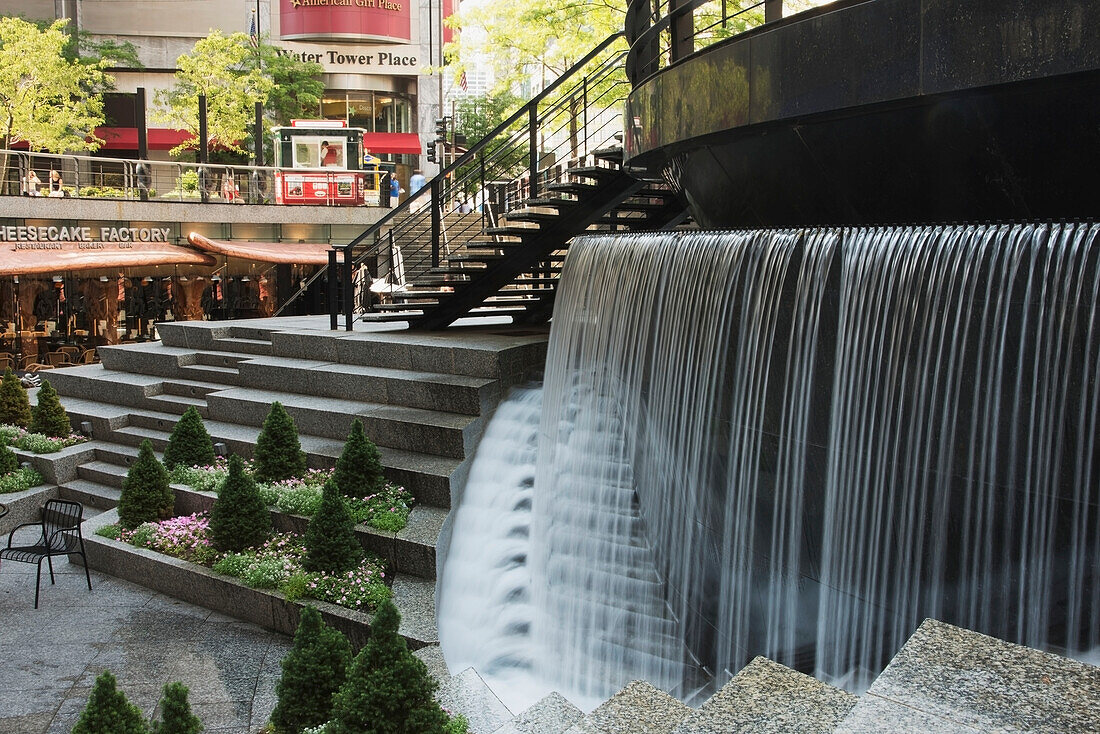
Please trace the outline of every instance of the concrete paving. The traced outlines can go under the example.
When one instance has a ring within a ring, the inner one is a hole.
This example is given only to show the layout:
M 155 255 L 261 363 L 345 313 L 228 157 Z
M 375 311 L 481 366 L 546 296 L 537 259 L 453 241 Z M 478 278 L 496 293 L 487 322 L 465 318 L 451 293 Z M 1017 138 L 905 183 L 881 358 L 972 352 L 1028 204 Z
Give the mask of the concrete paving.
M 116 676 L 120 690 L 149 717 L 153 715 L 165 683 L 178 680 L 189 686 L 192 709 L 211 734 L 253 734 L 265 724 L 275 704 L 275 686 L 280 674 L 280 662 L 291 646 L 290 638 L 93 571 L 91 577 L 93 590 L 88 591 L 81 565 L 57 562 L 57 585 L 51 586 L 45 568 L 39 609 L 33 609 L 35 565 L 4 561 L 0 567 L 0 731 L 4 734 L 67 734 L 76 722 L 98 674 L 108 669 Z

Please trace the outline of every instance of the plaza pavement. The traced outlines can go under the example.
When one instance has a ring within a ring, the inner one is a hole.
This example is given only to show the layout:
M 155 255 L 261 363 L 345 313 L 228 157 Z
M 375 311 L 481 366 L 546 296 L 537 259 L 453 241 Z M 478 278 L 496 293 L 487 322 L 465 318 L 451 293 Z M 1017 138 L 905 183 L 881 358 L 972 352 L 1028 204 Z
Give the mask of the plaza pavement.
M 88 591 L 82 566 L 55 559 L 57 583 L 52 587 L 44 567 L 39 609 L 33 609 L 35 565 L 5 561 L 0 564 L 0 734 L 68 734 L 84 707 L 96 676 L 105 669 L 117 676 L 119 689 L 149 717 L 153 714 L 166 682 L 181 681 L 190 688 L 189 702 L 209 734 L 252 734 L 263 726 L 275 704 L 275 689 L 282 659 L 291 646 L 291 638 L 171 598 L 92 570 L 92 591 Z

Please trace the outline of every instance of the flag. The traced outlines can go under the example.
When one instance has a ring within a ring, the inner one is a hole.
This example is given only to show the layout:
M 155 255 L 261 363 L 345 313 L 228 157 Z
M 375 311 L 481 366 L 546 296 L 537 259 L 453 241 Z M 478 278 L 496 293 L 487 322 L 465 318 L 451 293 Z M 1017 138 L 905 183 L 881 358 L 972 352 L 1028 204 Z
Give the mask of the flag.
M 467 76 L 465 71 L 463 71 L 460 76 L 459 85 L 463 92 L 468 92 L 468 85 Z
M 257 19 L 255 10 L 254 9 L 250 11 L 249 43 L 254 47 L 258 47 Z

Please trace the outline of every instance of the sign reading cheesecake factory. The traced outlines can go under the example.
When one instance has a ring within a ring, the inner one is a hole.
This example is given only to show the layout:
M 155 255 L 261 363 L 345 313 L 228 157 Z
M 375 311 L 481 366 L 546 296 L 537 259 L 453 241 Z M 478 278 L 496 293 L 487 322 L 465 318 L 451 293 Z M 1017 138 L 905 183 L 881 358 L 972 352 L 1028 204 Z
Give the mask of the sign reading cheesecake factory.
M 59 250 L 72 249 L 83 250 L 117 248 L 128 249 L 136 243 L 170 243 L 171 228 L 102 226 L 98 227 L 78 226 L 9 226 L 0 226 L 0 243 L 10 244 L 13 251 L 26 250 Z
M 372 40 L 399 43 L 412 40 L 411 6 L 408 0 L 281 0 L 279 15 L 279 37 L 285 40 L 322 40 L 329 39 Z

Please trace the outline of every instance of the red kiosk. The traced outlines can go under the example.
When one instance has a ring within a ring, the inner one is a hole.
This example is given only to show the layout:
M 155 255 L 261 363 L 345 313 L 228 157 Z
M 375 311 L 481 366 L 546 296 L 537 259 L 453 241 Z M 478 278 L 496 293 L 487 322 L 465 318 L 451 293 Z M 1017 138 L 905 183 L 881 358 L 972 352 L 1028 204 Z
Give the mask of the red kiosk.
M 276 172 L 276 203 L 331 206 L 379 205 L 379 173 L 377 165 L 364 166 L 363 129 L 347 127 L 346 122 L 337 120 L 293 120 L 291 126 L 274 128 L 275 166 L 281 170 Z

